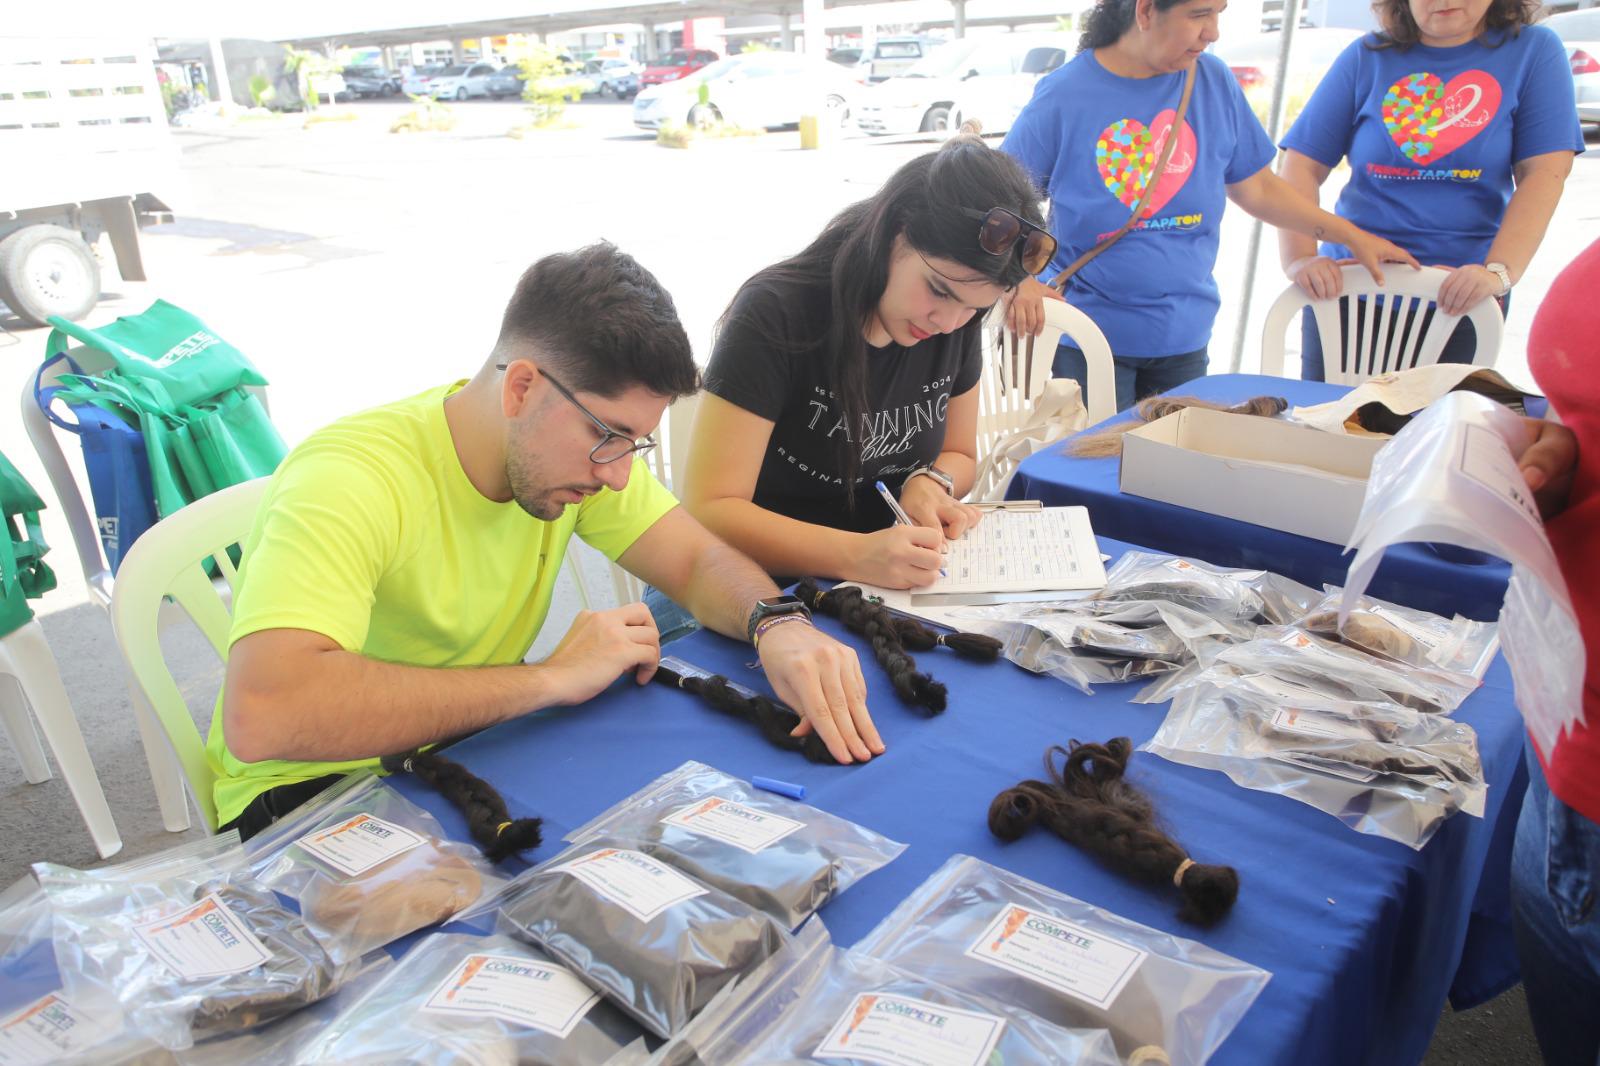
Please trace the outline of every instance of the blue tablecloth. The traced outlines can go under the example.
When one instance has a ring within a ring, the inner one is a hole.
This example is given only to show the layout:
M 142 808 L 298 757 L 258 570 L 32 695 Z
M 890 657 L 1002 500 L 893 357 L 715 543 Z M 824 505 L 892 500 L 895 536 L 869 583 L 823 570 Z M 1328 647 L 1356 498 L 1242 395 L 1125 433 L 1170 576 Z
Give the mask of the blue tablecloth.
M 888 746 L 887 754 L 861 767 L 819 766 L 768 746 L 754 730 L 731 722 L 685 693 L 624 679 L 583 707 L 546 711 L 495 727 L 452 748 L 449 753 L 502 790 L 514 816 L 541 815 L 549 841 L 533 858 L 554 855 L 558 838 L 657 776 L 692 758 L 744 778 L 758 774 L 805 784 L 809 802 L 910 844 L 905 854 L 825 907 L 821 913 L 837 944 L 851 946 L 954 852 L 972 854 L 1143 923 L 1196 939 L 1273 972 L 1270 984 L 1213 1061 L 1223 1066 L 1420 1062 L 1447 994 L 1466 977 L 1478 996 L 1494 994 L 1516 979 L 1508 945 L 1481 937 L 1469 947 L 1476 898 L 1505 906 L 1506 852 L 1522 789 L 1522 733 L 1503 661 L 1456 714 L 1476 728 L 1490 788 L 1485 819 L 1453 816 L 1422 852 L 1348 829 L 1328 814 L 1284 797 L 1239 788 L 1223 775 L 1136 753 L 1129 776 L 1150 793 L 1170 831 L 1199 861 L 1233 864 L 1242 880 L 1238 904 L 1219 927 L 1205 932 L 1178 922 L 1175 892 L 1133 885 L 1043 831 L 1004 845 L 987 831 L 986 811 L 996 792 L 1040 771 L 1048 745 L 1126 735 L 1141 744 L 1159 727 L 1167 708 L 1128 704 L 1136 686 L 1105 686 L 1093 697 L 1005 662 L 974 665 L 944 652 L 923 654 L 921 663 L 952 690 L 949 711 L 929 720 L 899 702 L 866 650 L 862 652 L 874 718 Z M 769 692 L 747 646 L 705 632 L 669 646 L 669 653 Z M 398 787 L 439 815 L 452 834 L 465 838 L 464 821 L 424 787 L 400 777 Z M 825 618 L 822 627 L 859 647 L 861 642 Z M 1103 540 L 1114 555 L 1128 546 Z M 1457 974 L 1468 955 L 1474 972 Z
M 1343 554 L 1343 546 L 1121 492 L 1119 486 L 1120 459 L 1076 459 L 1057 446 L 1023 461 L 1007 492 L 1011 499 L 1037 499 L 1048 505 L 1087 505 L 1096 533 L 1167 552 L 1189 555 L 1221 565 L 1270 569 L 1317 588 L 1326 583 L 1342 585 L 1351 557 Z M 1502 560 L 1474 553 L 1407 543 L 1390 548 L 1368 588 L 1373 596 L 1449 616 L 1456 613 L 1480 620 L 1497 620 L 1510 569 Z M 1193 381 L 1172 392 L 1231 404 L 1259 395 L 1284 396 L 1297 407 L 1328 402 L 1350 391 L 1347 386 L 1255 375 L 1218 375 Z M 1131 419 L 1131 411 L 1107 422 Z M 1476 557 L 1475 563 L 1454 561 Z

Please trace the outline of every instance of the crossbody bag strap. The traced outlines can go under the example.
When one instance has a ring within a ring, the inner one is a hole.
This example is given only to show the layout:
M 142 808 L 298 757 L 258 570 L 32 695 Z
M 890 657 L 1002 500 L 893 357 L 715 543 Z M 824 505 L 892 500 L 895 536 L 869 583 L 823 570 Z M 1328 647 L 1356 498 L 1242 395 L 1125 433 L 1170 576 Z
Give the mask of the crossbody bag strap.
M 1112 246 L 1132 229 L 1139 220 L 1158 183 L 1163 176 L 1176 147 L 1193 91 L 1199 64 L 1198 59 L 1187 71 L 1179 103 L 1160 157 L 1129 217 L 1120 228 L 1080 256 L 1049 283 L 1058 292 L 1063 292 L 1069 280 L 1089 262 Z

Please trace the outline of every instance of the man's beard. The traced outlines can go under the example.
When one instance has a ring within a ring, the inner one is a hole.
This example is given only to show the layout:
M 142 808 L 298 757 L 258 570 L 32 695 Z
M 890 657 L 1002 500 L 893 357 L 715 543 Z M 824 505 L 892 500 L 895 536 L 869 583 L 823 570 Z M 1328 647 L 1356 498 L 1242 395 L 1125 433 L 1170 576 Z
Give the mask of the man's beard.
M 558 520 L 569 505 L 552 499 L 557 492 L 569 491 L 583 494 L 598 492 L 600 485 L 568 485 L 550 486 L 542 483 L 536 463 L 525 457 L 526 453 L 515 447 L 507 459 L 507 477 L 514 499 L 518 506 L 531 516 L 546 522 Z

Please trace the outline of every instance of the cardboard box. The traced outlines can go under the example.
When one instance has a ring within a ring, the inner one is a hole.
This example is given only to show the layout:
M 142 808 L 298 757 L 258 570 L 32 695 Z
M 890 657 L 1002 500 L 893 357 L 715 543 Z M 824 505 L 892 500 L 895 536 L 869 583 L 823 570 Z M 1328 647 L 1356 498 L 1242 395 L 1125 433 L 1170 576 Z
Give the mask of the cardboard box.
M 1120 479 L 1121 491 L 1338 544 L 1345 545 L 1361 509 L 1373 458 L 1388 439 L 1339 435 L 1276 419 L 1189 407 L 1124 435 Z

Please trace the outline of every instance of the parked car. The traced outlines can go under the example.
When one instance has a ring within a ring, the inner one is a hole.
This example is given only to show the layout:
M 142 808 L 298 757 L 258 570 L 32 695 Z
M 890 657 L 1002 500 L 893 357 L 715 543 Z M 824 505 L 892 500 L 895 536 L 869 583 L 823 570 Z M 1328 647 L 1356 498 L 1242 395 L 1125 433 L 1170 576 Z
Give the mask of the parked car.
M 1077 35 L 1062 33 L 1013 35 L 1027 40 L 1014 43 L 1027 45 L 1016 71 L 1012 73 L 981 74 L 962 80 L 953 97 L 950 124 L 954 128 L 969 120 L 977 120 L 984 134 L 1002 134 L 1008 131 L 1031 98 L 1040 78 L 1058 68 L 1074 55 L 1077 49 Z
M 802 115 L 821 105 L 825 113 L 837 126 L 845 123 L 860 87 L 843 68 L 824 60 L 790 52 L 763 52 L 726 58 L 675 82 L 644 88 L 633 104 L 633 124 L 645 129 L 658 129 L 666 121 L 693 124 L 705 121 L 721 121 L 751 129 L 797 125 Z M 698 91 L 703 83 L 708 89 L 709 101 L 701 105 Z
M 717 61 L 719 57 L 713 51 L 676 49 L 654 63 L 647 65 L 640 75 L 641 88 L 677 81 Z
M 1365 31 L 1346 28 L 1313 28 L 1297 28 L 1292 41 L 1288 70 L 1290 79 L 1286 88 L 1285 129 L 1303 107 L 1339 55 L 1353 42 L 1364 36 Z M 1280 29 L 1241 37 L 1225 37 L 1212 47 L 1213 52 L 1228 64 L 1256 114 L 1265 123 L 1268 116 L 1282 41 Z
M 417 96 L 428 95 L 431 79 L 447 69 L 447 65 L 431 65 L 414 68 L 408 72 L 402 81 L 402 92 L 411 96 Z
M 640 73 L 643 68 L 633 61 L 619 58 L 607 58 L 598 61 L 600 65 L 597 78 L 597 91 L 602 96 L 614 96 L 620 98 L 626 98 L 634 95 L 640 90 Z
M 516 64 L 509 64 L 502 67 L 489 78 L 486 84 L 487 95 L 492 99 L 515 96 L 520 96 L 524 90 L 525 80 L 520 66 Z
M 859 47 L 842 47 L 830 50 L 826 57 L 829 61 L 834 62 L 846 67 L 853 68 L 859 63 L 863 50 Z
M 1585 124 L 1600 124 L 1600 9 L 1585 9 L 1550 16 L 1544 23 L 1554 31 L 1566 47 L 1573 77 L 1579 118 Z
M 348 92 L 359 98 L 392 96 L 398 94 L 402 88 L 398 75 L 374 66 L 350 66 L 343 69 L 343 76 Z
M 966 82 L 976 78 L 1009 76 L 1020 73 L 1029 50 L 1041 41 L 1041 34 L 1007 34 L 961 39 L 942 44 L 900 74 L 870 88 L 862 96 L 855 114 L 858 127 L 872 135 L 943 131 L 954 128 L 955 103 Z M 1050 34 L 1042 36 L 1053 39 L 1063 35 Z
M 944 42 L 940 39 L 922 36 L 880 36 L 863 48 L 856 64 L 856 73 L 859 79 L 866 82 L 880 82 L 910 69 L 915 63 Z
M 427 93 L 437 99 L 451 99 L 462 101 L 472 97 L 487 97 L 489 81 L 499 71 L 492 63 L 478 62 L 470 64 L 459 64 L 448 67 L 431 77 L 427 85 Z

